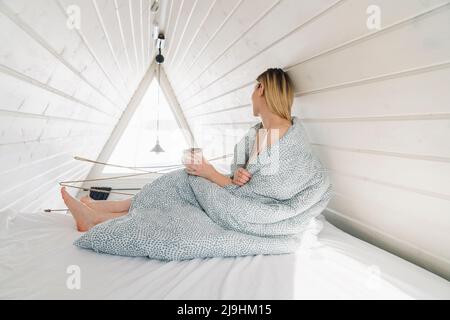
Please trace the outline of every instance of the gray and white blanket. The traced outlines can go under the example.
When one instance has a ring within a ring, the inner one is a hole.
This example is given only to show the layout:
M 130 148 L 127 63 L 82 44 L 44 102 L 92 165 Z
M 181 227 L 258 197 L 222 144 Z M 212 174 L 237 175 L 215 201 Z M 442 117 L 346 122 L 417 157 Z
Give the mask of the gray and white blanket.
M 77 246 L 98 252 L 124 256 L 143 256 L 160 260 L 182 260 L 202 258 L 294 253 L 301 244 L 302 236 L 311 221 L 323 212 L 331 198 L 331 184 L 327 173 L 319 159 L 315 156 L 309 143 L 304 129 L 298 118 L 293 118 L 293 125 L 280 140 L 262 151 L 255 160 L 248 163 L 250 152 L 261 124 L 252 127 L 236 146 L 231 172 L 235 172 L 238 167 L 245 167 L 252 175 L 252 179 L 244 186 L 229 185 L 223 188 L 203 178 L 186 174 L 185 170 L 180 170 L 167 174 L 148 184 L 132 200 L 129 215 L 97 225 L 75 242 Z

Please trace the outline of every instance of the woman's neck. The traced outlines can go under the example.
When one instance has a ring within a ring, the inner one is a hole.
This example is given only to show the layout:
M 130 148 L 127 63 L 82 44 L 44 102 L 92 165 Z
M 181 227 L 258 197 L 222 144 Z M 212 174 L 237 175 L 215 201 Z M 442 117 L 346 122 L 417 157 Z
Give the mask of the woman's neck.
M 284 119 L 276 115 L 272 114 L 268 114 L 266 115 L 261 115 L 262 122 L 263 126 L 263 128 L 267 130 L 284 128 L 292 125 L 292 122 L 286 119 Z
M 280 117 L 271 113 L 266 115 L 261 114 L 260 116 L 262 120 L 263 128 L 259 129 L 259 134 L 257 134 L 256 139 L 257 146 L 260 146 L 260 139 L 263 139 L 267 146 L 270 146 L 285 135 L 293 124 L 292 121 L 287 120 Z M 261 133 L 264 137 L 260 137 Z M 258 155 L 260 151 L 258 148 Z

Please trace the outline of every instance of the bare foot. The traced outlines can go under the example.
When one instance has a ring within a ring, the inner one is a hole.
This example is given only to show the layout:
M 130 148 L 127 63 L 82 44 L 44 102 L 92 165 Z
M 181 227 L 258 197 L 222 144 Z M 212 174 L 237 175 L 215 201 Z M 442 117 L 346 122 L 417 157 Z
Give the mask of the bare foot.
M 78 231 L 85 232 L 91 229 L 96 224 L 94 216 L 95 212 L 84 204 L 74 198 L 67 192 L 65 186 L 61 190 L 61 194 L 64 201 L 67 206 L 72 214 L 76 222 Z
M 89 206 L 89 204 L 90 204 L 96 200 L 93 200 L 92 197 L 91 199 L 89 195 L 87 195 L 83 197 L 79 200 L 83 203 Z
M 89 197 L 91 196 L 87 195 L 80 199 L 81 202 L 91 209 L 97 212 L 106 213 L 110 213 L 110 211 L 105 209 L 102 201 L 97 201 Z

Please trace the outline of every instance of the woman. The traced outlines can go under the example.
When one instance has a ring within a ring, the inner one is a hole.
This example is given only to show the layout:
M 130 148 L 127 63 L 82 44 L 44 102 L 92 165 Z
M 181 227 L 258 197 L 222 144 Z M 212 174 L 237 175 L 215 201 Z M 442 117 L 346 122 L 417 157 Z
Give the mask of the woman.
M 294 97 L 294 87 L 289 77 L 282 69 L 269 69 L 258 77 L 252 96 L 253 112 L 254 116 L 261 118 L 262 124 L 253 147 L 251 160 L 257 157 L 264 148 L 268 148 L 287 133 L 293 124 L 291 113 Z M 87 196 L 79 201 L 69 195 L 65 188 L 61 188 L 61 193 L 65 203 L 74 217 L 79 231 L 86 232 L 93 227 L 106 221 L 127 215 L 132 203 L 132 199 L 121 201 L 94 201 Z M 202 177 L 222 187 L 233 185 L 244 187 L 252 178 L 252 174 L 242 166 L 237 168 L 231 178 L 221 174 L 209 163 L 204 159 L 198 164 L 187 164 L 185 170 L 190 175 Z
M 233 162 L 231 166 L 232 177 L 220 174 L 206 161 L 188 161 L 186 168 L 169 173 L 144 186 L 140 192 L 131 199 L 117 202 L 93 202 L 85 198 L 82 203 L 73 198 L 63 189 L 62 194 L 77 223 L 78 229 L 86 232 L 73 244 L 81 248 L 108 254 L 132 257 L 144 257 L 166 261 L 189 260 L 199 258 L 230 257 L 292 253 L 297 250 L 311 221 L 325 209 L 330 199 L 331 185 L 325 170 L 307 140 L 307 135 L 299 119 L 290 115 L 294 96 L 292 83 L 287 75 L 281 69 L 270 69 L 258 77 L 252 97 L 254 115 L 261 117 L 262 122 L 252 127 L 235 147 Z

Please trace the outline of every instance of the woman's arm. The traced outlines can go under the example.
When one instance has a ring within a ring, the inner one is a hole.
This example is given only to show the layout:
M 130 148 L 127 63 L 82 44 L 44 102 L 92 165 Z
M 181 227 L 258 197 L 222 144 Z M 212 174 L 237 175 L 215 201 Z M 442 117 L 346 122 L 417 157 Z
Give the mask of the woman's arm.
M 216 170 L 215 169 L 211 172 L 210 176 L 206 177 L 209 180 L 214 183 L 215 183 L 221 187 L 226 187 L 224 186 L 232 185 L 233 183 L 232 179 L 224 175 L 223 175 Z
M 208 162 L 203 158 L 196 162 L 192 158 L 190 164 L 185 164 L 187 173 L 192 175 L 199 176 L 203 177 L 220 186 L 220 187 L 224 187 L 230 185 L 237 185 L 241 187 L 248 183 L 253 176 L 246 170 L 242 168 L 238 168 L 234 174 L 232 178 L 231 178 L 220 173 Z
M 192 160 L 188 163 L 185 163 L 186 171 L 188 174 L 202 177 L 209 180 L 214 183 L 222 187 L 233 184 L 233 180 L 231 178 L 221 174 L 208 162 L 203 157 L 203 159 L 195 161 L 195 159 L 189 159 Z

